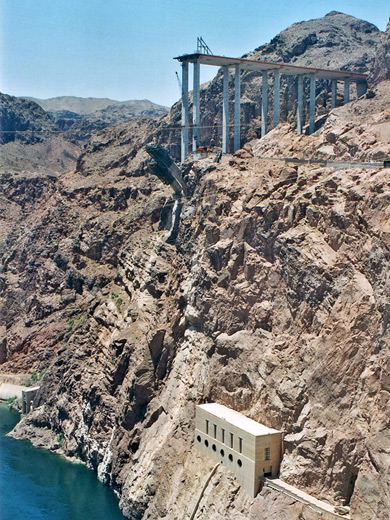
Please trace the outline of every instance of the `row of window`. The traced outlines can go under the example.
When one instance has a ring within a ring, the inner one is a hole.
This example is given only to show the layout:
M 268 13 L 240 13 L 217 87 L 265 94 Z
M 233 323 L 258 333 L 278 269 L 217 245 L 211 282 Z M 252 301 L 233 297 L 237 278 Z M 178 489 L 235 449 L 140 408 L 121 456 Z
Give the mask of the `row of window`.
M 234 437 L 233 433 L 229 432 L 228 439 L 230 448 L 234 450 Z M 238 436 L 238 449 L 239 453 L 243 453 L 243 439 Z M 265 455 L 264 460 L 271 460 L 270 447 L 265 447 Z M 225 441 L 225 429 L 220 428 L 221 432 L 220 439 L 219 439 L 223 444 L 227 444 Z M 218 440 L 217 433 L 217 425 L 213 423 L 213 437 Z M 206 434 L 209 435 L 210 425 L 209 420 L 206 419 Z
M 234 461 L 234 458 L 232 454 L 229 454 L 228 457 L 229 461 L 232 462 Z M 237 465 L 240 467 L 242 467 L 242 463 L 241 459 L 237 459 Z M 224 449 L 221 449 L 220 452 L 221 457 L 225 457 L 225 453 Z M 215 452 L 217 452 L 217 448 L 215 444 L 212 444 L 212 450 Z M 207 439 L 204 440 L 204 445 L 207 447 L 209 447 L 209 443 Z M 197 440 L 200 444 L 202 441 L 201 437 L 199 434 L 197 437 Z
M 234 450 L 234 437 L 233 433 L 230 432 L 228 437 L 229 443 L 230 448 Z M 227 444 L 227 442 L 225 442 L 225 429 L 221 428 L 220 427 L 221 433 L 220 440 L 223 444 Z M 238 438 L 238 448 L 239 453 L 242 453 L 243 447 L 243 439 L 239 437 Z M 218 440 L 217 433 L 217 425 L 213 423 L 213 437 Z M 210 427 L 209 420 L 205 419 L 206 425 L 206 434 L 210 436 L 210 431 L 209 433 Z

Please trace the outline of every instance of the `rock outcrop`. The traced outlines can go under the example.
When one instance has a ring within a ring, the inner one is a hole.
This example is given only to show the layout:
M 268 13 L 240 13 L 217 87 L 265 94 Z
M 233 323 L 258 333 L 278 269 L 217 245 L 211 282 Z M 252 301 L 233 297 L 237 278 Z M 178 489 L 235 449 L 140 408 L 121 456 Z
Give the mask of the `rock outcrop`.
M 373 170 L 291 167 L 272 159 L 260 159 L 241 149 L 233 158 L 225 157 L 219 166 L 207 159 L 187 166 L 185 179 L 191 193 L 183 208 L 176 244 L 165 243 L 173 204 L 169 188 L 145 174 L 129 180 L 112 170 L 87 176 L 69 175 L 46 183 L 39 197 L 34 179 L 34 204 L 25 198 L 30 191 L 9 178 L 4 191 L 11 202 L 29 206 L 31 223 L 27 237 L 19 229 L 14 245 L 8 241 L 2 277 L 7 331 L 7 369 L 27 367 L 20 360 L 36 359 L 36 369 L 50 365 L 41 382 L 38 408 L 21 423 L 15 435 L 23 436 L 36 427 L 64 434 L 66 451 L 87 461 L 104 481 L 120 493 L 122 510 L 130 518 L 184 518 L 194 506 L 194 493 L 213 466 L 192 447 L 194 405 L 199 402 L 218 401 L 286 433 L 281 478 L 335 504 L 351 503 L 352 519 L 389 518 L 387 500 L 389 447 L 388 370 L 388 206 L 390 194 L 386 177 L 389 170 Z M 220 467 L 201 505 L 201 518 L 301 518 L 304 508 L 268 491 L 250 502 L 235 479 Z M 334 117 L 349 121 L 350 114 L 364 111 L 365 99 L 334 111 Z M 320 143 L 329 130 L 327 126 L 320 136 L 301 136 L 294 146 L 303 150 Z M 273 138 L 275 142 L 285 138 L 283 126 Z M 386 118 L 382 111 L 372 115 L 372 120 Z M 379 89 L 375 97 L 378 108 L 381 95 Z M 390 152 L 390 142 L 382 146 Z
M 372 74 L 372 82 L 376 84 L 383 80 L 390 79 L 390 18 L 387 26 L 386 31 L 382 36 L 381 42 L 377 51 L 377 57 L 374 64 Z
M 7 172 L 24 173 L 29 172 L 40 173 L 61 173 L 74 168 L 77 158 L 81 151 L 80 145 L 72 138 L 63 135 L 57 125 L 39 105 L 32 101 L 0 93 L 0 172 Z
M 4 144 L 13 141 L 18 140 L 25 144 L 32 144 L 40 142 L 53 132 L 59 129 L 48 115 L 39 105 L 32 101 L 18 98 L 4 94 L 0 94 L 0 144 Z

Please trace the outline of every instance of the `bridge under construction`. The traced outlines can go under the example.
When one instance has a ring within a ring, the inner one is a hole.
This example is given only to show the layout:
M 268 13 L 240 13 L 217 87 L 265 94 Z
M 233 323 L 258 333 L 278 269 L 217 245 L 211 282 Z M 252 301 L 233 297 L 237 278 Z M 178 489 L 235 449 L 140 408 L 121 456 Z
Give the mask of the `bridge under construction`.
M 336 107 L 337 86 L 340 81 L 344 86 L 344 103 L 348 103 L 350 98 L 350 83 L 355 81 L 356 85 L 357 98 L 361 96 L 367 91 L 367 75 L 360 73 L 311 67 L 304 67 L 283 63 L 263 62 L 249 59 L 220 56 L 196 52 L 192 54 L 186 54 L 173 58 L 180 62 L 182 67 L 182 78 L 181 85 L 182 89 L 181 150 L 181 161 L 183 162 L 189 151 L 189 131 L 192 127 L 192 150 L 197 151 L 201 125 L 200 102 L 200 65 L 205 65 L 221 67 L 223 72 L 222 125 L 222 153 L 229 153 L 229 68 L 234 70 L 234 151 L 240 148 L 240 127 L 241 71 L 257 71 L 262 75 L 261 100 L 261 137 L 267 133 L 268 97 L 269 74 L 273 75 L 274 102 L 273 111 L 273 127 L 277 126 L 280 120 L 280 90 L 281 76 L 295 76 L 297 80 L 297 131 L 299 135 L 303 132 L 304 116 L 304 78 L 308 77 L 310 82 L 309 97 L 309 133 L 313 133 L 315 128 L 315 98 L 316 80 L 330 80 L 332 85 L 331 98 L 331 108 Z M 192 124 L 190 124 L 189 103 L 189 63 L 193 63 L 193 103 Z

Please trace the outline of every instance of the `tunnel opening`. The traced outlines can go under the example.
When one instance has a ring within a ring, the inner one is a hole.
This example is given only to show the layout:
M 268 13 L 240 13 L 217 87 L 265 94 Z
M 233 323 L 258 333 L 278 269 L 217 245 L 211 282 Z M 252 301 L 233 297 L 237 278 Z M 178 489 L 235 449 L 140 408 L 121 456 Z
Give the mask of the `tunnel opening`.
M 346 496 L 344 505 L 350 505 L 351 498 L 354 492 L 355 485 L 357 478 L 358 474 L 358 470 L 354 469 L 356 470 L 351 470 L 349 479 L 346 492 Z

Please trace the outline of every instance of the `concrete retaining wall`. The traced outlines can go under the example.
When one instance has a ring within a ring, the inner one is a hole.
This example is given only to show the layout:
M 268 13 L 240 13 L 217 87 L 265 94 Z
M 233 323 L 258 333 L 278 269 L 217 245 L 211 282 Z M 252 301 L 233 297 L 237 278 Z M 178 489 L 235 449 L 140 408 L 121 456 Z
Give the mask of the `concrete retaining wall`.
M 21 403 L 22 399 L 22 392 L 29 389 L 28 388 L 28 387 L 8 383 L 4 383 L 0 385 L 0 400 L 7 401 L 11 398 L 16 397 Z

